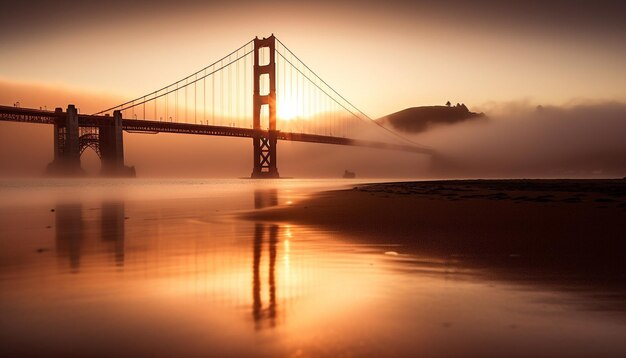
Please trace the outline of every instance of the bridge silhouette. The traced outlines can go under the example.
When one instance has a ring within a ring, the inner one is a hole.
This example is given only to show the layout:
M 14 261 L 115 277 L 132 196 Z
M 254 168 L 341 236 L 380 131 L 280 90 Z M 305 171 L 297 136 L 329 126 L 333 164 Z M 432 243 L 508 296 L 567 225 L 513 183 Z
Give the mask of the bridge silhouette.
M 361 111 L 326 83 L 277 38 L 273 35 L 267 38 L 255 38 L 219 60 L 180 80 L 137 98 L 92 114 L 79 113 L 78 107 L 70 104 L 65 111 L 60 107 L 53 111 L 0 105 L 0 120 L 54 125 L 54 159 L 46 171 L 52 175 L 81 175 L 80 156 L 89 147 L 100 156 L 103 176 L 135 176 L 134 167 L 126 166 L 124 160 L 123 133 L 170 133 L 253 138 L 253 163 L 252 178 L 278 178 L 277 157 L 277 141 L 282 140 L 339 145 L 359 146 L 427 154 L 433 154 L 431 149 L 417 144 L 384 127 Z M 386 135 L 387 141 L 379 140 L 382 135 Z

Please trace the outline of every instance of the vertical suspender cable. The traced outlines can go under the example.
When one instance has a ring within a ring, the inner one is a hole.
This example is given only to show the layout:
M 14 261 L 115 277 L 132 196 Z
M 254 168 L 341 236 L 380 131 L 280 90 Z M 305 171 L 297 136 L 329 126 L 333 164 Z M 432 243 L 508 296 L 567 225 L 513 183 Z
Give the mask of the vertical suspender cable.
M 220 97 L 220 125 L 222 125 L 222 121 L 224 117 L 224 98 L 223 94 L 224 90 L 224 76 L 223 71 L 219 71 L 220 77 L 220 91 L 219 89 Z M 221 61 L 220 63 L 220 67 L 224 66 L 223 65 Z
M 281 91 L 281 101 L 285 103 L 282 105 L 286 105 L 286 77 L 285 73 L 286 67 L 286 63 L 282 60 L 281 73 L 282 84 Z M 288 122 L 289 121 L 285 120 L 283 125 L 286 127 L 285 130 L 291 131 L 291 127 Z M 280 60 L 279 56 L 276 56 L 277 60 Z
M 179 115 L 178 98 L 179 93 L 178 88 L 178 82 L 176 85 L 176 89 L 174 93 L 175 97 L 175 121 L 178 122 L 179 120 Z
M 211 105 L 212 111 L 212 124 L 215 125 L 216 125 L 215 118 L 215 78 L 216 74 L 212 74 L 211 76 L 212 82 L 212 107 Z M 212 72 L 214 72 L 214 67 L 213 70 Z
M 241 76 L 242 76 L 241 80 L 243 84 L 241 88 L 241 109 L 240 122 L 238 126 L 244 129 L 247 122 L 247 111 L 246 113 L 247 96 L 248 96 L 246 91 L 247 85 L 246 78 L 247 80 L 247 54 L 244 48 L 244 55 L 242 63 Z
M 228 65 L 228 73 L 227 71 L 228 78 L 226 82 L 227 82 L 228 88 L 228 114 L 229 120 L 232 119 L 232 82 L 231 71 L 232 67 Z M 229 55 L 228 59 L 228 63 L 232 62 L 231 61 L 231 57 Z M 230 124 L 230 122 L 227 123 Z
M 236 127 L 239 120 L 239 97 L 240 97 L 239 93 L 241 89 L 240 90 L 239 79 L 239 63 L 236 59 L 235 66 L 235 79 L 234 84 L 235 82 L 234 91 L 234 111 L 233 126 Z M 235 57 L 238 58 L 238 52 Z

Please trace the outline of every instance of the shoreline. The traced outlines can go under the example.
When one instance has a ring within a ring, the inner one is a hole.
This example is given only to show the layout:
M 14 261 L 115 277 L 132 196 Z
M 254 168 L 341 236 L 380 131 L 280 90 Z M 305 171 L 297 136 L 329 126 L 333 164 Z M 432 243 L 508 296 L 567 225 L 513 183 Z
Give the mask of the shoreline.
M 478 269 L 488 278 L 509 282 L 524 282 L 549 286 L 556 289 L 574 290 L 600 296 L 606 292 L 610 306 L 626 309 L 626 198 L 626 180 L 567 180 L 542 179 L 538 180 L 466 180 L 388 183 L 359 185 L 352 189 L 321 192 L 291 206 L 267 208 L 243 214 L 246 219 L 304 225 L 329 231 L 355 243 L 394 245 L 394 251 L 405 257 L 428 257 L 447 262 L 456 267 Z
M 615 245 L 625 249 L 626 233 L 626 180 L 618 179 L 522 179 L 516 180 L 458 180 L 376 183 L 357 185 L 351 189 L 324 191 L 291 206 L 273 207 L 246 213 L 243 217 L 248 219 L 306 224 L 334 229 L 341 232 L 361 234 L 374 239 L 379 235 L 381 240 L 409 244 L 418 240 L 423 243 L 449 242 L 452 246 L 440 247 L 449 249 L 458 248 L 468 252 L 474 250 L 509 250 L 508 254 L 516 254 L 533 249 L 578 251 L 582 254 L 590 254 L 589 250 L 580 251 L 573 243 L 595 243 L 593 252 L 613 252 L 610 248 Z M 566 238 L 570 245 L 557 248 L 550 245 Z

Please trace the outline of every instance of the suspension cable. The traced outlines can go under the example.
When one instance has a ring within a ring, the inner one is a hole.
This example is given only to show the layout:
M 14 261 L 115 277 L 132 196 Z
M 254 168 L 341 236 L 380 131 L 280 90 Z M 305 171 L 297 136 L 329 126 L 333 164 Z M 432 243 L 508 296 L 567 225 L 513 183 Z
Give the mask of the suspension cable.
M 157 93 L 162 91 L 174 85 L 177 85 L 181 82 L 187 80 L 191 77 L 196 75 L 206 70 L 210 67 L 214 66 L 218 63 L 238 52 L 238 51 L 252 43 L 255 40 L 251 40 L 246 43 L 222 58 L 194 73 L 184 78 L 169 85 L 152 92 L 146 95 L 138 97 L 134 99 L 121 104 L 98 112 L 92 115 L 96 115 L 111 111 L 120 107 L 123 107 L 130 103 L 152 95 L 156 95 Z M 253 51 L 251 51 L 246 54 L 248 54 Z M 130 106 L 126 108 L 131 108 Z M 205 77 L 205 76 L 200 79 Z
M 190 85 L 211 75 L 227 67 L 240 60 L 245 56 L 253 52 L 252 50 L 240 57 L 235 59 L 219 68 L 191 82 L 185 84 L 185 88 Z M 130 106 L 124 107 L 120 110 L 126 110 L 143 104 L 150 101 L 164 96 L 177 91 L 179 89 L 184 87 L 178 87 L 177 89 L 168 91 L 161 94 L 157 96 L 141 101 L 143 102 L 134 103 Z M 118 105 L 120 106 L 113 107 L 107 110 L 102 111 L 95 114 L 94 115 L 100 114 L 122 106 L 123 105 Z M 138 98 L 138 100 L 146 97 L 150 95 L 146 95 Z M 126 102 L 131 103 L 135 101 Z M 174 84 L 176 84 L 181 81 L 179 81 Z
M 318 79 L 327 87 L 344 101 L 356 111 L 366 118 L 372 123 L 399 138 L 407 142 L 420 147 L 428 148 L 407 138 L 388 128 L 377 122 L 353 104 L 339 93 L 331 86 L 322 79 L 317 73 L 312 70 L 281 41 L 276 36 L 276 40 L 295 58 Z M 314 85 L 328 96 L 332 98 L 334 102 L 335 102 L 352 114 L 358 118 L 362 119 L 362 118 L 349 109 L 331 96 L 325 91 L 314 83 Z M 309 78 L 277 51 L 276 52 L 292 66 L 306 78 L 310 81 L 314 82 Z

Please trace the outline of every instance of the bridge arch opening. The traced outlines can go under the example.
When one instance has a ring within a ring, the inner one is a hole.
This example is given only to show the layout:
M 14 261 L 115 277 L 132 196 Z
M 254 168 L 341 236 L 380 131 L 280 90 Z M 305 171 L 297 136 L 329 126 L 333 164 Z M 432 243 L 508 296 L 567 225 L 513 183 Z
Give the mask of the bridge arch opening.
M 79 138 L 79 145 L 80 165 L 84 173 L 88 176 L 97 176 L 101 174 L 102 164 L 102 157 L 100 147 L 100 142 L 99 133 L 92 129 L 83 129 L 84 133 Z
M 85 148 L 81 154 L 80 161 L 82 170 L 83 170 L 86 176 L 91 177 L 99 176 L 102 171 L 102 163 L 100 155 L 96 151 L 95 149 L 89 146 Z

